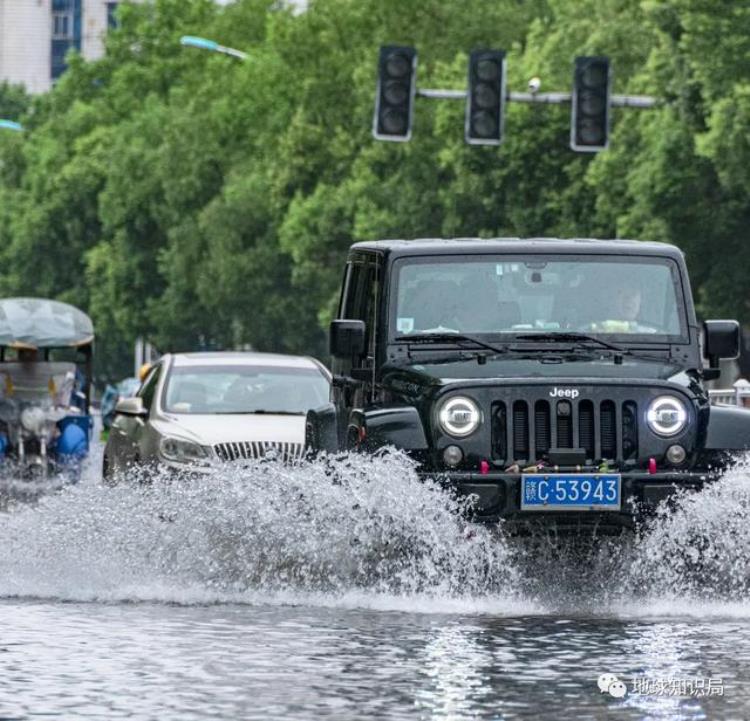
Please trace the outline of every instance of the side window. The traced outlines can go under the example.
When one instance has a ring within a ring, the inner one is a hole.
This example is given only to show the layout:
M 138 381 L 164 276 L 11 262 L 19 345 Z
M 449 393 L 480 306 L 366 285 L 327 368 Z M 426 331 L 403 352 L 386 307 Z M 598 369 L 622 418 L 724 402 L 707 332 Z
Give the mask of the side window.
M 346 317 L 345 312 L 345 306 L 348 295 L 350 283 L 352 267 L 352 263 L 347 263 L 342 281 L 341 293 L 339 298 L 339 302 L 337 312 L 337 318 L 342 319 Z
M 343 311 L 343 318 L 362 320 L 366 325 L 366 347 L 368 356 L 374 356 L 377 321 L 377 282 L 376 267 L 373 262 L 352 264 L 348 282 L 348 286 Z
M 369 268 L 366 291 L 367 297 L 366 314 L 365 319 L 367 330 L 367 334 L 366 341 L 369 355 L 374 358 L 375 354 L 375 343 L 377 332 L 378 286 L 378 280 L 377 267 L 372 264 Z
M 365 263 L 357 263 L 352 265 L 345 302 L 344 313 L 343 317 L 365 321 L 369 326 L 375 321 L 374 310 L 375 312 L 376 284 L 375 265 L 370 262 Z
M 365 266 L 360 263 L 353 263 L 350 269 L 344 306 L 344 312 L 343 317 L 349 319 L 365 320 L 363 313 L 363 305 L 362 301 L 363 291 L 363 275 L 365 271 Z
M 159 378 L 161 374 L 161 365 L 156 365 L 151 371 L 136 395 L 142 399 L 144 407 L 148 410 L 151 410 Z

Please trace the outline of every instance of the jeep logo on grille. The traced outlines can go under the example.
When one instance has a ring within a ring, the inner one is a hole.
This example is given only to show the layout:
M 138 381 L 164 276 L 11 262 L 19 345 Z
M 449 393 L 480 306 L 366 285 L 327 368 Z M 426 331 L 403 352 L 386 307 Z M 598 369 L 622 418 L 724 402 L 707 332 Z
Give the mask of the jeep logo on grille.
M 570 388 L 567 389 L 555 387 L 550 391 L 549 395 L 553 398 L 558 398 L 575 399 L 579 397 L 580 393 L 578 389 Z

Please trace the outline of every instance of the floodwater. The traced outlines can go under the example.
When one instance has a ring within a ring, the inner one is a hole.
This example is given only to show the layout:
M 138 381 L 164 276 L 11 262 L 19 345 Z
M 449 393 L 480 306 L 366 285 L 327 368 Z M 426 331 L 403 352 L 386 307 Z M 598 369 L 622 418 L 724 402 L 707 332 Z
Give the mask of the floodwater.
M 749 719 L 750 708 L 750 474 L 741 466 L 699 496 L 685 497 L 676 511 L 636 537 L 556 546 L 548 538 L 512 539 L 497 531 L 465 527 L 455 505 L 436 487 L 418 482 L 409 462 L 395 454 L 314 463 L 293 469 L 264 464 L 202 478 L 103 487 L 98 483 L 96 458 L 83 482 L 10 507 L 0 518 L 0 719 L 468 719 Z

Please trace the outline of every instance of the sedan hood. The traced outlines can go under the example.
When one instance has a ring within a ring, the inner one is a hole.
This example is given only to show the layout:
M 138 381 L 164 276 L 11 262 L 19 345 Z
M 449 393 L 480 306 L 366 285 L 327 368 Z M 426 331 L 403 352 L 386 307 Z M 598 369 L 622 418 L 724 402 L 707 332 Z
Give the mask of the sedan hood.
M 249 441 L 303 444 L 305 439 L 305 415 L 241 414 L 164 414 L 160 420 L 155 420 L 153 424 L 156 430 L 163 435 L 172 435 L 197 442 L 202 445 Z

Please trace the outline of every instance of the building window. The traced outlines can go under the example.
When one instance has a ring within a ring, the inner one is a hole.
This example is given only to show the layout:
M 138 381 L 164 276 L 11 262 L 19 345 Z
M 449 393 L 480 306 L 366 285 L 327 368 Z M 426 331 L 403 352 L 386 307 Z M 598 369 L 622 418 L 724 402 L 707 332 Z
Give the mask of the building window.
M 73 12 L 54 12 L 52 16 L 52 21 L 53 25 L 52 30 L 52 38 L 56 40 L 70 40 L 73 36 Z
M 118 27 L 118 22 L 116 14 L 117 8 L 119 4 L 118 2 L 107 2 L 107 24 L 109 29 L 113 29 Z
M 81 0 L 52 0 L 51 15 L 52 28 L 51 37 L 51 79 L 56 80 L 67 68 L 65 61 L 66 53 L 71 49 L 81 50 L 81 24 L 82 4 Z

